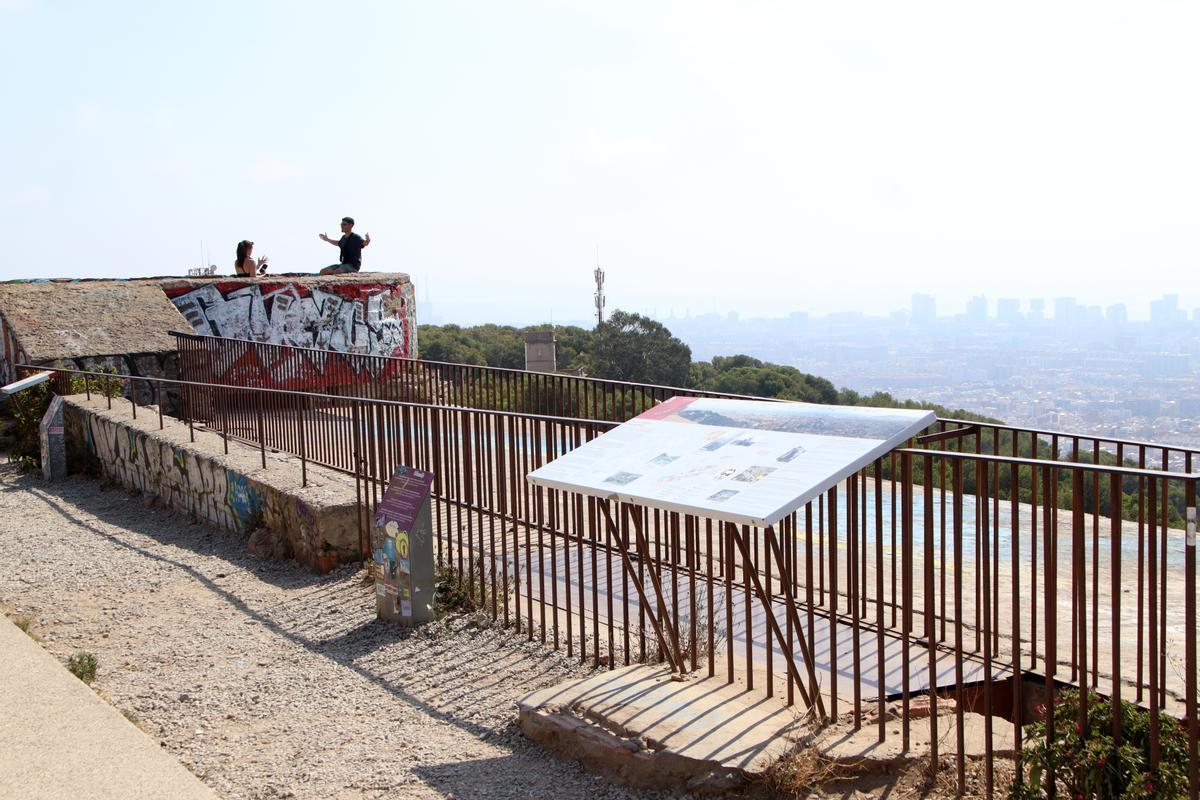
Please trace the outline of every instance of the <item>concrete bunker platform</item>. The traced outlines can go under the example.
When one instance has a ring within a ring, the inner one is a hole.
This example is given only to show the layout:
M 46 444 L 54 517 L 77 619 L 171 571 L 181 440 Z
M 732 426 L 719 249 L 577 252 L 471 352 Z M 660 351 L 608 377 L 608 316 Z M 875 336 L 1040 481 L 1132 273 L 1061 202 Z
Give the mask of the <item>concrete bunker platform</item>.
M 560 756 L 576 760 L 612 781 L 628 786 L 705 795 L 739 794 L 754 788 L 777 761 L 800 750 L 811 749 L 827 762 L 837 762 L 842 779 L 877 774 L 928 756 L 931 751 L 928 696 L 913 695 L 908 750 L 902 746 L 899 700 L 886 705 L 883 723 L 889 729 L 886 742 L 878 742 L 878 719 L 873 706 L 856 727 L 851 715 L 845 713 L 828 725 L 819 728 L 801 706 L 787 706 L 781 697 L 747 690 L 742 682 L 728 683 L 723 676 L 675 681 L 665 666 L 632 665 L 531 692 L 518 701 L 520 727 L 527 737 Z M 959 720 L 953 700 L 944 697 L 939 700 L 937 727 L 939 758 L 955 755 Z M 973 760 L 985 755 L 985 716 L 965 710 L 962 719 L 965 758 Z M 997 720 L 992 736 L 996 756 L 1011 757 L 1015 751 L 1011 730 Z
M 518 701 L 520 725 L 526 736 L 560 755 L 577 760 L 615 782 L 636 787 L 702 793 L 720 793 L 735 790 L 759 775 L 796 745 L 812 729 L 799 709 L 717 678 L 679 682 L 672 680 L 668 668 L 633 665 L 531 692 Z
M 230 439 L 227 455 L 221 435 L 196 427 L 193 442 L 187 424 L 171 417 L 159 417 L 157 407 L 139 406 L 134 419 L 130 402 L 116 397 L 110 405 L 105 397 L 76 395 L 63 398 L 65 437 L 70 471 L 98 471 L 101 475 L 152 502 L 249 537 L 248 547 L 260 555 L 278 558 L 290 557 L 323 573 L 344 562 L 360 561 L 357 495 L 354 477 L 309 463 L 305 486 L 300 459 L 268 450 L 264 470 L 258 448 Z

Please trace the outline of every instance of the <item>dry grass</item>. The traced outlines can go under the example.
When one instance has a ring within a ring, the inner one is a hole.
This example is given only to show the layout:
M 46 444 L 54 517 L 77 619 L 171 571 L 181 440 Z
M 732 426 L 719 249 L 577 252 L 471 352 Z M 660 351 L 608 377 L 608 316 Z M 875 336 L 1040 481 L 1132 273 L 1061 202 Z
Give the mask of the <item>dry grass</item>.
M 862 774 L 858 764 L 850 764 L 830 759 L 815 748 L 803 747 L 774 763 L 764 776 L 764 784 L 772 796 L 784 798 L 802 798 L 811 796 L 814 791 L 853 781 Z
M 831 760 L 812 747 L 795 751 L 773 765 L 764 778 L 764 788 L 771 797 L 789 800 L 808 798 L 815 800 L 884 796 L 898 800 L 906 798 L 927 798 L 931 800 L 960 797 L 975 798 L 986 797 L 986 770 L 983 760 L 970 759 L 966 762 L 962 795 L 958 790 L 958 777 L 953 757 L 940 759 L 938 771 L 930 774 L 928 758 L 917 759 L 894 767 L 872 767 L 866 762 L 849 763 Z M 993 797 L 1004 798 L 1015 775 L 1015 764 L 1010 758 L 996 758 L 993 763 Z
M 704 602 L 698 602 L 696 613 L 695 658 L 697 665 L 706 662 L 710 653 L 709 641 L 708 608 Z M 692 660 L 692 644 L 691 619 L 689 615 L 681 614 L 679 620 L 679 648 L 684 661 L 690 665 Z M 645 656 L 637 660 L 642 663 L 657 664 L 668 660 L 664 650 L 650 629 L 647 633 L 648 645 Z M 713 645 L 710 651 L 714 654 L 723 652 L 726 640 L 724 629 L 718 626 L 713 630 Z

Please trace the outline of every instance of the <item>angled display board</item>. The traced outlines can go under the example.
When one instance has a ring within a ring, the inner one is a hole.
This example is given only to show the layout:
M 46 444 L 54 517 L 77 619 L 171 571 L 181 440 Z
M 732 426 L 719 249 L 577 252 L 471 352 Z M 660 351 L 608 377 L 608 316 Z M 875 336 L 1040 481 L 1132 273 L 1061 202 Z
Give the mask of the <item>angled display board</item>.
M 864 466 L 898 446 L 933 423 L 936 415 L 927 411 L 760 401 L 674 397 L 529 474 L 533 484 L 762 527 L 772 525 Z

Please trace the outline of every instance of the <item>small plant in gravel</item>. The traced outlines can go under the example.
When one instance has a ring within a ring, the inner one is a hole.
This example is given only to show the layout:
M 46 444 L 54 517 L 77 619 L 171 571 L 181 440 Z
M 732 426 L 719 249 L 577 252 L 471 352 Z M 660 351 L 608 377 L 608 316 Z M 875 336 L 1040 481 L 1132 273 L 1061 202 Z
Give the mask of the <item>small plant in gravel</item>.
M 68 670 L 86 684 L 90 684 L 95 680 L 98 663 L 96 656 L 89 651 L 78 651 L 69 658 L 66 664 Z
M 494 593 L 479 578 L 483 565 L 483 559 L 475 559 L 471 575 L 464 575 L 453 561 L 449 560 L 435 565 L 434 577 L 435 583 L 434 608 L 435 616 L 439 621 L 449 614 L 485 612 L 490 609 Z
M 32 620 L 25 615 L 14 620 L 16 627 L 36 641 L 39 637 L 31 631 L 32 626 Z
M 1185 726 L 1164 714 L 1159 716 L 1160 760 L 1156 769 L 1150 766 L 1150 713 L 1129 702 L 1121 702 L 1121 742 L 1118 746 L 1112 735 L 1113 705 L 1110 699 L 1087 692 L 1087 727 L 1079 723 L 1080 691 L 1068 688 L 1059 693 L 1054 703 L 1052 730 L 1045 718 L 1046 707 L 1038 707 L 1044 718 L 1025 727 L 1026 744 L 1022 758 L 1024 776 L 1011 787 L 1009 797 L 1013 800 L 1031 800 L 1042 797 L 1047 775 L 1052 774 L 1059 794 L 1070 798 L 1170 798 L 1183 796 L 1186 790 L 1187 738 Z

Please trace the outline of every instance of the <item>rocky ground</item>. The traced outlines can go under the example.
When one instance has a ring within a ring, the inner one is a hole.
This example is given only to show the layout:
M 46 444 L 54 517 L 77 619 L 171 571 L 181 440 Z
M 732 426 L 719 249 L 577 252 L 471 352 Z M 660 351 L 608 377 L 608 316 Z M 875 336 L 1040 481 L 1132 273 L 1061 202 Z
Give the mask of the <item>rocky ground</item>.
M 124 492 L 81 477 L 53 485 L 6 465 L 0 467 L 0 605 L 11 618 L 27 617 L 46 648 L 63 659 L 79 649 L 95 653 L 99 662 L 96 690 L 225 798 L 553 798 L 565 797 L 634 798 L 658 795 L 614 787 L 526 742 L 516 726 L 515 697 L 582 672 L 560 654 L 462 615 L 411 633 L 374 620 L 374 596 L 353 568 L 320 578 L 289 562 L 265 561 L 247 553 L 240 538 L 144 504 Z

